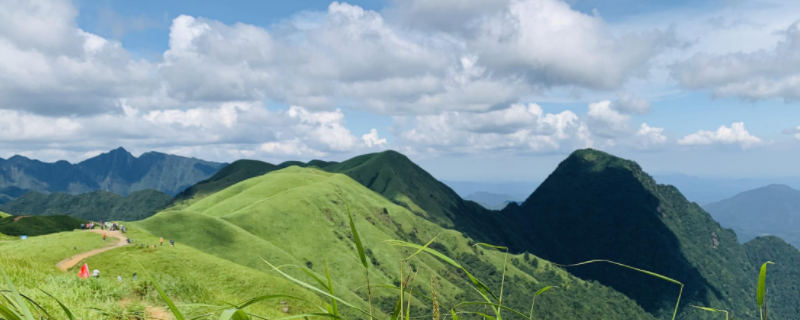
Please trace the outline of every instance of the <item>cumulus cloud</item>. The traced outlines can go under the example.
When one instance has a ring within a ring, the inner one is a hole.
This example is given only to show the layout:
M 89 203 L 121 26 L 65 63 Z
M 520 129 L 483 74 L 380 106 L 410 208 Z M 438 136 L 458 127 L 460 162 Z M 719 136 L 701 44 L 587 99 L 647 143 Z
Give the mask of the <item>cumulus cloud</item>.
M 651 102 L 648 100 L 643 98 L 637 97 L 630 93 L 626 92 L 618 94 L 618 99 L 614 102 L 613 107 L 618 110 L 625 113 L 640 114 L 646 114 L 650 112 L 651 108 Z
M 664 146 L 668 142 L 668 138 L 663 134 L 665 128 L 651 127 L 646 123 L 642 123 L 640 127 L 637 131 L 633 138 L 632 143 L 637 149 L 644 150 L 656 149 Z
M 795 127 L 797 128 L 792 128 L 784 130 L 783 133 L 786 134 L 792 135 L 798 140 L 800 140 L 800 126 Z
M 753 101 L 765 99 L 778 98 L 787 101 L 797 101 L 800 97 L 800 29 L 797 22 L 781 32 L 784 38 L 770 50 L 760 50 L 748 53 L 741 52 L 718 55 L 699 53 L 686 60 L 678 62 L 672 66 L 672 73 L 682 87 L 693 90 L 709 90 L 714 96 L 730 96 Z
M 614 138 L 625 134 L 629 132 L 629 128 L 630 116 L 622 113 L 611 107 L 611 100 L 599 101 L 601 102 L 591 103 L 588 105 L 587 122 L 593 133 L 604 138 Z
M 362 139 L 368 148 L 372 148 L 373 146 L 376 147 L 384 148 L 386 146 L 387 142 L 386 138 L 379 138 L 378 131 L 374 128 L 370 130 L 370 133 L 362 135 Z
M 432 115 L 418 116 L 407 122 L 398 119 L 395 124 L 400 127 L 399 134 L 400 142 L 407 146 L 436 153 L 454 152 L 459 153 L 473 153 L 489 151 L 506 151 L 514 153 L 529 153 L 552 152 L 591 146 L 593 142 L 587 128 L 572 111 L 565 111 L 555 114 L 546 112 L 537 104 L 515 104 L 503 109 L 479 113 L 457 112 L 453 111 Z
M 743 122 L 737 122 L 728 127 L 724 125 L 719 127 L 716 131 L 711 131 L 701 130 L 686 136 L 678 140 L 678 144 L 682 145 L 693 146 L 724 145 L 738 145 L 742 150 L 761 145 L 765 143 L 762 139 L 752 135 L 746 130 Z

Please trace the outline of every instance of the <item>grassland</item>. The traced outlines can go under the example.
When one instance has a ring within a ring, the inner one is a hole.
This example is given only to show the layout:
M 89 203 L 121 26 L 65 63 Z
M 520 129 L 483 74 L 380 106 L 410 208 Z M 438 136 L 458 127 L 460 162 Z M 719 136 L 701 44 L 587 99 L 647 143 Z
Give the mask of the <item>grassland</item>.
M 10 214 L 0 211 L 0 218 L 4 218 L 10 216 Z
M 0 261 L 22 293 L 27 295 L 51 311 L 59 310 L 58 304 L 41 291 L 48 292 L 71 308 L 79 319 L 143 319 L 145 311 L 155 314 L 164 313 L 164 302 L 158 296 L 142 270 L 147 270 L 183 308 L 188 314 L 197 315 L 219 309 L 196 304 L 224 306 L 228 303 L 239 303 L 249 298 L 276 291 L 286 292 L 320 304 L 320 298 L 296 288 L 286 280 L 203 253 L 184 245 L 142 248 L 143 243 L 154 244 L 158 242 L 156 237 L 133 228 L 127 235 L 139 243 L 108 251 L 86 260 L 91 270 L 97 269 L 101 271 L 100 279 L 80 279 L 75 276 L 77 269 L 64 273 L 54 268 L 57 262 L 76 253 L 106 246 L 99 235 L 86 232 L 67 232 L 37 237 L 11 243 L 0 243 Z M 309 311 L 308 305 L 288 299 L 286 307 L 278 301 L 253 305 L 248 311 L 266 317 L 286 316 L 282 308 L 289 307 L 289 313 L 301 313 Z M 117 273 L 123 274 L 123 281 L 117 282 Z M 138 272 L 138 280 L 134 282 L 131 275 Z M 112 313 L 105 316 L 94 308 Z
M 324 278 L 323 264 L 327 261 L 336 291 L 360 307 L 366 307 L 369 299 L 365 285 L 364 273 L 351 235 L 345 203 L 349 203 L 355 224 L 368 250 L 371 283 L 395 285 L 401 282 L 398 266 L 414 250 L 387 245 L 384 240 L 397 239 L 420 244 L 436 237 L 436 249 L 458 259 L 488 281 L 495 290 L 499 290 L 505 256 L 502 252 L 481 248 L 457 231 L 446 229 L 389 200 L 343 174 L 334 174 L 312 168 L 290 167 L 240 182 L 177 210 L 163 212 L 134 225 L 154 235 L 175 239 L 179 243 L 257 270 L 270 271 L 258 255 L 276 265 L 293 265 L 305 267 L 318 276 Z M 563 270 L 537 258 L 513 255 L 508 258 L 507 277 L 514 280 L 514 284 L 505 284 L 509 302 L 522 309 L 530 308 L 530 299 L 535 291 L 548 285 L 558 285 L 564 288 L 550 297 L 540 297 L 540 316 L 565 315 L 580 318 L 599 313 L 630 319 L 652 319 L 630 300 L 606 287 L 574 278 Z M 465 289 L 464 276 L 441 261 L 431 257 L 421 255 L 411 263 L 421 279 L 436 278 L 438 299 L 442 305 L 453 305 L 457 301 L 474 298 L 474 292 Z M 383 313 L 391 313 L 397 298 L 397 289 L 372 289 L 373 301 Z M 430 305 L 421 305 L 412 312 L 418 312 L 417 316 L 429 315 Z M 287 272 L 299 278 L 308 279 L 298 268 L 288 268 Z M 419 292 L 430 294 L 430 288 L 422 288 Z

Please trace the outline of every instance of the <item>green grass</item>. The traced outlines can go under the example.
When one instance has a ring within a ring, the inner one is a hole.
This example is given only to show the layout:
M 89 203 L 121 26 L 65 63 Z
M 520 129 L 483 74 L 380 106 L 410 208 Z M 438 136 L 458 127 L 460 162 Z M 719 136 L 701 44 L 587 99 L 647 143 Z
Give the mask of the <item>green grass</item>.
M 78 246 L 80 252 L 106 246 L 98 234 L 85 232 L 67 232 L 31 238 L 11 243 L 0 243 L 0 261 L 20 291 L 53 312 L 60 310 L 56 302 L 40 290 L 49 293 L 69 307 L 78 318 L 89 319 L 107 319 L 92 308 L 96 308 L 118 314 L 140 312 L 146 309 L 158 308 L 162 309 L 166 306 L 145 276 L 137 262 L 141 263 L 187 314 L 195 315 L 218 310 L 217 307 L 191 306 L 197 304 L 209 304 L 223 307 L 230 303 L 240 303 L 250 298 L 276 291 L 287 292 L 318 304 L 322 301 L 316 296 L 293 286 L 290 282 L 267 273 L 249 268 L 200 252 L 193 248 L 179 244 L 174 247 L 143 248 L 135 245 L 111 250 L 86 260 L 91 270 L 100 269 L 101 279 L 80 279 L 76 277 L 77 267 L 65 273 L 54 268 L 57 262 L 77 252 L 72 248 Z M 279 300 L 253 304 L 247 311 L 269 318 L 287 316 Z M 156 243 L 158 238 L 132 227 L 128 235 L 140 242 Z M 308 304 L 285 299 L 292 315 L 311 311 Z M 124 276 L 122 284 L 116 281 L 117 272 Z M 131 275 L 138 271 L 138 282 L 132 282 Z
M 296 265 L 306 267 L 320 279 L 325 279 L 324 265 L 326 260 L 337 293 L 359 307 L 369 309 L 363 266 L 352 235 L 345 203 L 349 204 L 355 225 L 364 244 L 371 285 L 398 284 L 401 280 L 396 264 L 412 253 L 411 249 L 390 246 L 383 240 L 396 239 L 421 244 L 437 236 L 436 248 L 462 261 L 480 277 L 493 278 L 488 285 L 499 291 L 501 279 L 493 277 L 502 273 L 505 257 L 501 252 L 476 247 L 459 232 L 446 229 L 396 204 L 343 174 L 334 174 L 311 168 L 290 167 L 243 181 L 175 211 L 165 211 L 145 220 L 132 224 L 154 235 L 175 239 L 179 243 L 251 268 L 268 272 L 272 270 L 258 256 L 275 265 Z M 567 272 L 540 259 L 525 260 L 522 255 L 509 255 L 506 290 L 508 302 L 527 310 L 530 306 L 530 297 L 538 290 L 551 284 L 567 287 L 550 297 L 544 295 L 537 300 L 538 315 L 545 317 L 560 314 L 579 318 L 600 313 L 632 319 L 653 319 L 630 300 L 608 288 L 571 277 Z M 473 291 L 464 288 L 464 278 L 446 264 L 434 257 L 422 256 L 411 263 L 421 279 L 436 277 L 438 301 L 444 306 L 473 295 Z M 376 287 L 371 291 L 378 314 L 391 314 L 397 300 L 396 290 Z M 297 268 L 285 268 L 286 272 L 300 279 L 310 279 Z M 415 311 L 423 314 L 432 308 L 417 301 Z M 581 304 L 582 308 L 573 308 L 573 304 Z M 420 292 L 429 293 L 424 287 Z
M 33 236 L 42 235 L 66 231 L 70 231 L 74 229 L 79 229 L 81 223 L 85 223 L 86 221 L 68 216 L 62 215 L 56 215 L 52 216 L 11 216 L 0 219 L 0 233 L 10 236 L 18 236 L 22 235 Z
M 0 218 L 5 218 L 10 216 L 10 214 L 0 211 Z

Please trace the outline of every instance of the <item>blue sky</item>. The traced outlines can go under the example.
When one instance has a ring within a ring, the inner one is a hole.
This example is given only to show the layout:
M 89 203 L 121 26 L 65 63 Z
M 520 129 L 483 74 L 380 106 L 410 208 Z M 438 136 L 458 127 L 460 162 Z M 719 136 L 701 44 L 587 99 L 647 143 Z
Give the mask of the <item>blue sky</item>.
M 797 26 L 800 3 L 777 0 L 726 1 L 540 0 L 401 0 L 336 2 L 324 1 L 125 1 L 45 0 L 0 3 L 0 102 L 0 158 L 20 154 L 47 161 L 62 159 L 76 161 L 121 145 L 136 153 L 155 150 L 219 161 L 253 158 L 274 162 L 320 158 L 338 161 L 362 153 L 393 149 L 403 152 L 441 179 L 485 181 L 541 180 L 573 149 L 591 147 L 636 160 L 649 172 L 721 177 L 767 177 L 800 176 L 794 160 L 800 158 L 800 31 Z

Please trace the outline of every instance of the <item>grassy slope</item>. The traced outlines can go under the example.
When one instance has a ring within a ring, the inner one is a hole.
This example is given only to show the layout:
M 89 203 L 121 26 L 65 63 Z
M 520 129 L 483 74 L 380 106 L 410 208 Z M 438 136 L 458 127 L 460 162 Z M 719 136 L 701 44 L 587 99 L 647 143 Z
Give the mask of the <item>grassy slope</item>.
M 57 215 L 44 217 L 38 216 L 33 216 L 17 217 L 11 216 L 0 219 L 0 233 L 10 236 L 18 236 L 22 235 L 33 236 L 48 234 L 71 230 L 80 228 L 80 224 L 85 222 L 84 220 L 62 215 Z
M 188 204 L 195 198 L 202 198 L 235 184 L 253 177 L 259 176 L 278 169 L 278 166 L 264 162 L 255 160 L 238 160 L 226 166 L 221 169 L 208 179 L 201 181 L 175 196 L 174 202 L 177 204 L 184 202 Z
M 196 202 L 180 211 L 167 211 L 135 224 L 154 234 L 177 239 L 178 243 L 185 244 L 249 267 L 265 270 L 266 266 L 255 257 L 261 255 L 277 264 L 298 264 L 308 266 L 318 274 L 322 273 L 323 256 L 327 259 L 337 286 L 337 292 L 347 292 L 347 298 L 360 299 L 363 307 L 366 299 L 363 274 L 350 233 L 344 201 L 350 204 L 356 225 L 367 248 L 371 267 L 370 277 L 373 284 L 394 283 L 399 282 L 398 263 L 412 251 L 386 245 L 382 240 L 399 239 L 420 243 L 439 235 L 436 248 L 462 261 L 498 292 L 504 256 L 496 251 L 470 247 L 471 242 L 459 232 L 444 229 L 433 223 L 371 191 L 347 176 L 307 168 L 291 167 L 241 182 Z M 599 313 L 612 318 L 651 319 L 628 299 L 604 286 L 581 281 L 537 258 L 535 267 L 520 256 L 510 257 L 508 277 L 505 290 L 509 303 L 521 310 L 527 310 L 533 292 L 546 285 L 561 285 L 567 289 L 540 297 L 536 314 L 571 318 L 588 318 Z M 438 260 L 423 255 L 413 263 L 424 283 L 429 282 L 431 273 L 436 274 L 440 287 L 437 291 L 442 305 L 450 307 L 454 301 L 474 300 L 471 291 L 467 291 L 462 279 Z M 392 290 L 374 290 L 375 301 L 381 310 L 389 312 L 397 299 Z M 423 285 L 420 292 L 430 293 L 429 285 Z M 414 309 L 423 316 L 426 307 Z
M 105 191 L 97 191 L 76 195 L 61 193 L 44 194 L 37 192 L 30 192 L 2 206 L 1 209 L 16 215 L 30 215 L 45 216 L 62 214 L 93 221 L 108 221 L 121 220 L 126 221 L 139 220 L 151 216 L 171 202 L 172 198 L 161 192 L 154 190 L 143 190 L 134 192 L 125 197 Z
M 0 218 L 4 218 L 10 216 L 10 214 L 0 211 Z
M 283 279 L 206 254 L 187 246 L 148 248 L 132 246 L 111 250 L 86 260 L 91 269 L 101 269 L 101 279 L 80 280 L 75 275 L 76 269 L 63 274 L 55 268 L 55 263 L 73 254 L 77 251 L 86 251 L 106 245 L 97 234 L 80 232 L 64 232 L 11 243 L 0 243 L 0 261 L 21 291 L 43 304 L 48 310 L 60 312 L 55 302 L 44 295 L 38 289 L 51 293 L 71 308 L 78 318 L 89 319 L 103 318 L 89 308 L 97 308 L 118 313 L 142 311 L 148 307 L 164 308 L 164 303 L 158 297 L 137 263 L 141 263 L 179 305 L 197 303 L 223 305 L 227 302 L 238 303 L 250 298 L 276 291 L 287 292 L 310 300 L 318 304 L 322 302 L 318 297 L 298 289 Z M 265 317 L 285 317 L 278 300 L 255 305 L 247 310 Z M 140 243 L 157 243 L 157 237 L 132 228 L 128 235 Z M 307 304 L 286 300 L 293 314 L 312 311 Z M 183 307 L 181 308 L 194 316 L 209 310 L 201 307 Z M 130 280 L 133 272 L 139 272 L 139 280 L 135 283 Z M 121 283 L 117 283 L 116 276 L 120 272 L 125 280 Z

